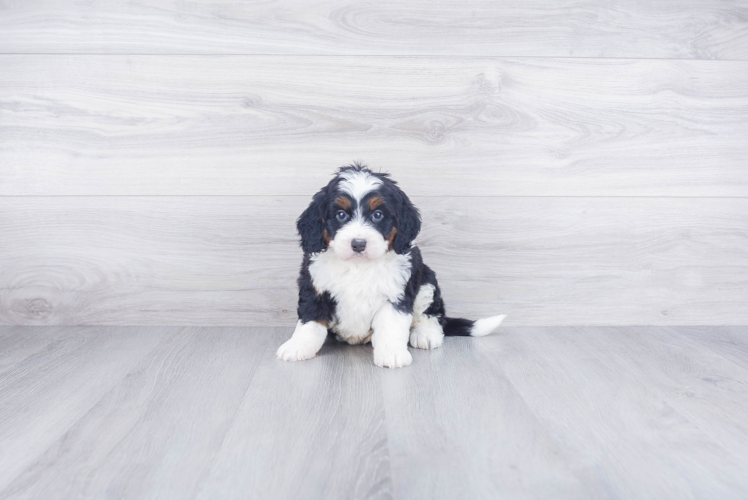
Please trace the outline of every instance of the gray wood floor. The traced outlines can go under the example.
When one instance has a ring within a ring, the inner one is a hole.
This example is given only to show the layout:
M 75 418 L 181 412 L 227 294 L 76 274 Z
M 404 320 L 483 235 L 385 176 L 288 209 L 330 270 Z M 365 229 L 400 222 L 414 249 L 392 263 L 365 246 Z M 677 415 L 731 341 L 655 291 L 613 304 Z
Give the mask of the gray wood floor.
M 481 339 L 449 338 L 441 350 L 414 352 L 414 365 L 401 371 L 374 368 L 369 346 L 326 345 L 316 359 L 298 364 L 276 361 L 273 351 L 291 332 L 286 328 L 123 327 L 0 327 L 0 498 L 566 498 L 746 498 L 748 490 L 748 327 L 511 327 Z

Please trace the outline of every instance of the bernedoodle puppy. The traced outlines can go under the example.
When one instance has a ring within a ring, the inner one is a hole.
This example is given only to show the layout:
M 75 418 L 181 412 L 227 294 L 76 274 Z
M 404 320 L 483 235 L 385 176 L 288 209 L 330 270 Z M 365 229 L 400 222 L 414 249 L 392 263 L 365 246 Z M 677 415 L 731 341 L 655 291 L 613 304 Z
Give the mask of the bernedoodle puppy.
M 314 196 L 311 203 L 298 219 L 297 226 L 304 255 L 299 280 L 298 322 L 292 337 L 277 350 L 277 358 L 285 360 L 304 360 L 313 358 L 322 346 L 329 332 L 335 334 L 338 340 L 353 344 L 372 343 L 374 362 L 377 366 L 396 368 L 410 365 L 413 360 L 407 345 L 422 349 L 432 349 L 442 346 L 444 335 L 463 336 L 483 336 L 497 328 L 506 316 L 500 315 L 474 321 L 447 317 L 435 273 L 423 261 L 419 249 L 413 243 L 421 227 L 420 215 L 407 196 L 387 174 L 373 172 L 359 163 L 340 169 L 335 177 Z

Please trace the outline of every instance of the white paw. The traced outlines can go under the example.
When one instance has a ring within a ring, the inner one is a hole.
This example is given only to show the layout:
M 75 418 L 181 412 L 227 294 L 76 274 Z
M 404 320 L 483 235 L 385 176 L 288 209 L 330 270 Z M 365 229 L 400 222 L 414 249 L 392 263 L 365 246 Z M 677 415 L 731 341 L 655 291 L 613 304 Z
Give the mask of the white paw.
M 434 349 L 442 346 L 444 340 L 444 336 L 441 329 L 427 328 L 415 328 L 410 335 L 410 342 L 411 346 L 421 349 Z
M 381 367 L 398 368 L 408 366 L 412 363 L 412 356 L 407 348 L 391 349 L 382 348 L 378 349 L 374 349 L 374 364 Z
M 298 361 L 310 359 L 316 356 L 318 349 L 319 351 L 318 343 L 296 338 L 291 338 L 279 347 L 276 353 L 277 358 L 286 361 Z

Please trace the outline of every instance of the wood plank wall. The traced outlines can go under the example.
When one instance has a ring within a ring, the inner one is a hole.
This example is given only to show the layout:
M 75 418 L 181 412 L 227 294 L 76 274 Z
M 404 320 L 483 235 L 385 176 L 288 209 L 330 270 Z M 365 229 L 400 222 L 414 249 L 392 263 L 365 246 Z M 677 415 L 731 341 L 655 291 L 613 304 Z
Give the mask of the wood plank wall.
M 507 325 L 747 324 L 748 320 L 748 1 L 689 0 L 677 2 L 508 1 L 442 2 L 281 1 L 260 3 L 55 1 L 0 3 L 0 324 L 98 324 L 293 325 L 295 312 L 295 280 L 300 259 L 293 220 L 337 167 L 358 160 L 393 174 L 421 209 L 425 224 L 419 242 L 427 262 L 438 272 L 450 314 L 474 317 L 507 312 Z

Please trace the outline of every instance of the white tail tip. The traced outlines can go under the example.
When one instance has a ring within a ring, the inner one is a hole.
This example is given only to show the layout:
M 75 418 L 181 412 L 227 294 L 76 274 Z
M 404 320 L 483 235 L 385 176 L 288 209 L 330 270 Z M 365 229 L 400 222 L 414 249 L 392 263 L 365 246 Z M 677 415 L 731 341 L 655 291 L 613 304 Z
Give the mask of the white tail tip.
M 505 319 L 506 315 L 497 315 L 499 316 L 494 316 L 480 319 L 475 321 L 472 327 L 471 332 L 471 336 L 475 337 L 487 335 L 495 330 L 502 322 Z

